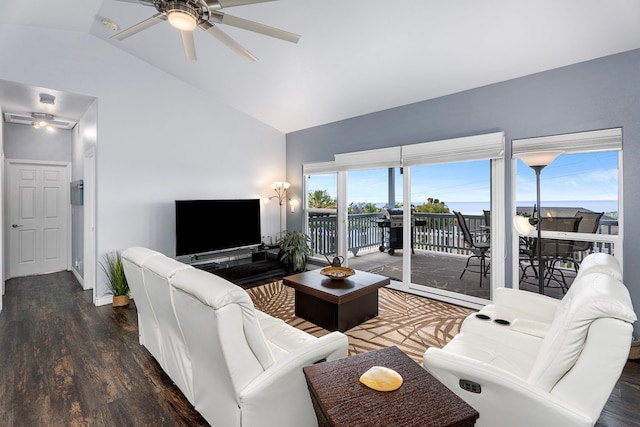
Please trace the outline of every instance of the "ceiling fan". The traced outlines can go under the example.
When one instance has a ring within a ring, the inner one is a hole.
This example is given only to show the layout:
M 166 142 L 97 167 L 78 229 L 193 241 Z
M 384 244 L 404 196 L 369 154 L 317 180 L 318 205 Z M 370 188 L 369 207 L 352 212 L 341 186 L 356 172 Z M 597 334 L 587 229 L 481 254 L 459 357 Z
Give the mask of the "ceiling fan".
M 153 7 L 159 12 L 149 18 L 111 37 L 117 40 L 123 40 L 160 22 L 167 21 L 181 33 L 185 55 L 188 60 L 196 60 L 196 55 L 193 31 L 198 27 L 216 38 L 228 47 L 252 61 L 257 59 L 254 55 L 217 27 L 219 23 L 247 30 L 294 43 L 298 41 L 300 36 L 292 33 L 249 20 L 228 15 L 219 10 L 225 8 L 275 0 L 178 0 L 174 1 L 160 0 L 119 0 Z

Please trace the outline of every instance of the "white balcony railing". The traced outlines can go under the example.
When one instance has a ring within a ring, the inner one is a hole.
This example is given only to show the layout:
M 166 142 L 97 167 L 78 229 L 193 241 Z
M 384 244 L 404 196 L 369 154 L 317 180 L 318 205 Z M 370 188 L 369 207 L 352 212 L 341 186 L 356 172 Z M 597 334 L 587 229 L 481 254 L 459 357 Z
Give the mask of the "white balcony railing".
M 455 220 L 455 215 L 449 214 L 414 213 L 415 219 L 426 224 L 412 227 L 414 249 L 459 254 L 468 254 L 469 250 L 464 241 L 464 237 Z M 388 243 L 388 235 L 385 239 L 385 233 L 390 229 L 380 227 L 376 221 L 382 217 L 379 212 L 368 214 L 348 214 L 348 251 L 356 255 L 361 251 L 375 250 Z M 313 214 L 309 218 L 309 232 L 311 239 L 312 253 L 317 256 L 332 255 L 336 254 L 336 216 L 332 213 L 325 214 Z M 469 222 L 468 226 L 470 230 L 486 232 L 486 226 L 483 215 L 465 215 Z M 616 220 L 601 220 L 598 234 L 616 235 L 618 224 Z M 613 244 L 604 242 L 596 242 L 592 251 L 598 252 L 613 253 Z M 576 252 L 575 259 L 580 261 L 584 254 Z

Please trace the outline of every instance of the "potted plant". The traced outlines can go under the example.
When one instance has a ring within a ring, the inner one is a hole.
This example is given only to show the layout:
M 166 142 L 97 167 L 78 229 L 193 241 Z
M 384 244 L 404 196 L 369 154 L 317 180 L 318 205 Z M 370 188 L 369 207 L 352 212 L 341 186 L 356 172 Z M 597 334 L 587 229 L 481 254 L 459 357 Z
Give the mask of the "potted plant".
M 295 273 L 305 271 L 306 265 L 308 258 L 311 254 L 310 243 L 310 237 L 302 232 L 296 231 L 289 232 L 287 231 L 284 237 L 279 241 L 280 251 L 279 258 L 286 267 L 288 271 Z
M 100 264 L 106 276 L 108 284 L 113 294 L 113 300 L 112 304 L 114 307 L 125 306 L 129 304 L 129 286 L 125 275 L 123 263 L 120 252 L 111 252 L 104 255 L 104 262 Z

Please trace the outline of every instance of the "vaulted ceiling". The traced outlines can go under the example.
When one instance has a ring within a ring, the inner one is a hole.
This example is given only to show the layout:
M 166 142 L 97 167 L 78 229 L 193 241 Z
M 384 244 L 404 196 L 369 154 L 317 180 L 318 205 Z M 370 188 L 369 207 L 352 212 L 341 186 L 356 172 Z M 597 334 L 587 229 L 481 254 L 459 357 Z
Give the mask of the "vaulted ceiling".
M 294 44 L 225 25 L 218 26 L 259 58 L 250 62 L 198 28 L 194 33 L 197 61 L 186 61 L 179 32 L 164 22 L 119 42 L 111 38 L 116 33 L 103 25 L 102 20 L 107 17 L 123 30 L 153 15 L 156 9 L 127 0 L 40 0 L 16 1 L 0 0 L 0 23 L 86 32 L 132 54 L 217 98 L 221 101 L 283 132 L 289 132 L 441 96 L 640 47 L 640 3 L 636 0 L 476 0 L 280 0 L 222 9 L 225 13 L 289 31 L 301 35 L 300 42 Z

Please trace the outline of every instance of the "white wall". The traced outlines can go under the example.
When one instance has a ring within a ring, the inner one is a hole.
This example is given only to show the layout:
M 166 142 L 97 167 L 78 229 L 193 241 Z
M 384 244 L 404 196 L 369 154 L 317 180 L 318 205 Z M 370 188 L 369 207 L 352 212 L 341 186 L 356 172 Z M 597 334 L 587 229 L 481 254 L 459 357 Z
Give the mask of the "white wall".
M 217 101 L 213 96 L 202 92 L 88 34 L 0 25 L 0 79 L 94 96 L 97 100 L 96 195 L 97 199 L 97 246 L 98 258 L 108 251 L 123 249 L 133 245 L 147 246 L 171 256 L 174 252 L 174 222 L 173 203 L 175 199 L 204 198 L 255 198 L 269 195 L 269 184 L 285 175 L 285 135 Z M 275 234 L 278 229 L 278 210 L 267 206 L 263 215 L 263 234 Z M 108 294 L 103 281 L 99 276 L 96 293 L 98 299 Z M 51 46 L 64 46 L 64 49 L 38 49 L 44 44 Z
M 5 123 L 4 130 L 4 152 L 6 158 L 11 159 L 71 162 L 72 144 L 72 130 L 58 129 L 52 132 L 42 129 L 37 129 L 29 125 L 18 124 L 14 123 Z
M 0 311 L 2 311 L 3 305 L 3 299 L 5 292 L 4 260 L 5 258 L 3 253 L 2 255 L 2 245 L 4 233 L 4 211 L 0 206 L 0 280 L 1 284 L 0 289 Z M 5 192 L 4 189 L 4 138 L 4 120 L 0 120 L 0 201 L 3 200 Z M 0 103 L 0 110 L 2 110 L 2 106 Z
M 84 182 L 83 194 L 84 198 L 84 204 L 78 207 L 78 216 L 82 216 L 82 252 L 76 247 L 76 255 L 79 259 L 78 270 L 82 270 L 83 283 L 84 289 L 94 289 L 94 302 L 98 299 L 98 290 L 95 284 L 97 280 L 96 273 L 98 265 L 96 261 L 97 257 L 96 236 L 96 217 L 95 212 L 96 208 L 95 161 L 97 142 L 97 101 L 93 101 L 77 125 L 77 138 L 74 145 L 73 155 L 75 161 L 83 165 L 77 169 L 77 179 L 83 178 Z M 81 218 L 77 218 L 79 223 Z

